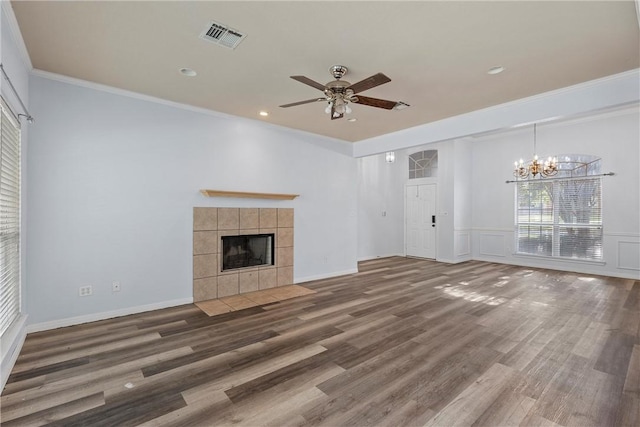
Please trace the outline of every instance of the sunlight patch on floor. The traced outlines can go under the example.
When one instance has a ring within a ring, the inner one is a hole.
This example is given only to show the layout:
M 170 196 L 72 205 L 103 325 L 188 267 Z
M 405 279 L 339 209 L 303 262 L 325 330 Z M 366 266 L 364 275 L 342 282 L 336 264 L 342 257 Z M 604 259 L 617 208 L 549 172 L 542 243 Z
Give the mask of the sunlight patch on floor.
M 508 299 L 500 297 L 495 297 L 471 291 L 467 291 L 459 286 L 453 286 L 449 284 L 444 284 L 446 285 L 433 287 L 436 289 L 440 289 L 447 295 L 457 298 L 462 298 L 471 302 L 481 302 L 488 305 L 495 306 L 505 303 Z M 460 282 L 461 285 L 466 286 L 470 283 L 467 282 Z
M 500 287 L 500 288 L 505 286 L 505 285 L 509 283 L 509 281 L 507 280 L 502 280 L 490 286 L 495 287 Z

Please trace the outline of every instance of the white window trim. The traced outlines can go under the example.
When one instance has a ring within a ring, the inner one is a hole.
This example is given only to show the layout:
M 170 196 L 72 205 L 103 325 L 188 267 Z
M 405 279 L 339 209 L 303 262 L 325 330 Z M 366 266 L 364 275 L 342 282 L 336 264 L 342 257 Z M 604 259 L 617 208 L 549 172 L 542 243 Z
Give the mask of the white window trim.
M 3 159 L 5 146 L 5 128 L 6 124 L 13 126 L 7 130 L 12 133 L 17 145 L 13 148 L 15 153 L 14 158 L 16 164 L 11 164 L 15 174 L 9 182 L 13 181 L 14 186 L 3 184 L 0 179 L 0 188 L 11 191 L 16 197 L 10 200 L 17 210 L 13 219 L 13 228 L 9 230 L 9 234 L 15 234 L 16 253 L 12 254 L 4 251 L 13 250 L 7 248 L 3 237 L 0 247 L 0 259 L 4 260 L 8 257 L 12 265 L 8 267 L 0 263 L 0 277 L 6 277 L 6 272 L 14 272 L 13 281 L 4 284 L 8 288 L 3 290 L 0 308 L 0 313 L 4 313 L 0 319 L 0 333 L 3 339 L 21 317 L 21 255 L 20 251 L 21 235 L 21 147 L 20 124 L 15 115 L 1 97 L 0 100 L 0 118 L 2 122 L 0 136 L 0 159 Z M 8 218 L 3 218 L 1 223 L 6 224 Z M 7 245 L 12 245 L 11 241 Z
M 556 244 L 558 237 L 558 231 L 562 228 L 576 228 L 597 229 L 601 231 L 602 241 L 603 247 L 605 234 L 602 216 L 602 205 L 600 205 L 600 224 L 580 224 L 560 223 L 559 219 L 560 217 L 559 210 L 560 206 L 557 202 L 553 204 L 553 221 L 539 222 L 518 222 L 518 204 L 519 200 L 518 196 L 519 188 L 518 184 L 522 182 L 516 181 L 514 211 L 515 216 L 514 239 L 514 256 L 538 259 L 554 260 L 599 265 L 605 265 L 604 258 L 604 247 L 600 259 L 578 258 L 561 256 L 556 252 L 560 250 L 560 245 Z M 519 226 L 540 226 L 551 227 L 553 231 L 552 244 L 552 255 L 537 254 L 519 251 Z M 599 175 L 593 176 L 586 175 L 581 177 L 556 178 L 548 181 L 553 185 L 553 200 L 559 200 L 558 190 L 560 186 L 556 183 L 583 179 L 587 179 L 598 180 L 600 187 L 600 203 L 602 203 L 602 176 Z

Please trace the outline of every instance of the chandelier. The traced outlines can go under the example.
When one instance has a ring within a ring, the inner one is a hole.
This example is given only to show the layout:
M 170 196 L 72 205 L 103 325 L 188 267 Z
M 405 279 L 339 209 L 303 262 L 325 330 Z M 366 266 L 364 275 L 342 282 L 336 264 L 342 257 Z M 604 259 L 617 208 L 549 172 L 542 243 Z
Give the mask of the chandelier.
M 539 174 L 541 178 L 555 176 L 558 172 L 558 163 L 556 157 L 550 157 L 545 161 L 540 161 L 536 153 L 537 134 L 536 129 L 536 123 L 533 127 L 534 135 L 534 159 L 527 164 L 521 159 L 515 162 L 515 168 L 513 173 L 516 178 L 526 179 L 530 176 L 535 179 Z

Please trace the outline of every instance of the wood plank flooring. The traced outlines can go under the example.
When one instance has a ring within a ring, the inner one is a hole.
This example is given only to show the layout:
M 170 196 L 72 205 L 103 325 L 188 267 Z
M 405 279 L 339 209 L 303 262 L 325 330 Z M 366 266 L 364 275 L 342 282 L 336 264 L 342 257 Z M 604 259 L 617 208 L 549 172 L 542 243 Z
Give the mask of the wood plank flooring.
M 423 426 L 640 426 L 640 281 L 523 268 L 475 261 L 451 265 L 422 260 L 394 257 L 360 263 L 360 273 L 304 284 L 316 293 L 297 298 L 210 317 L 192 304 L 29 335 L 0 399 L 2 426 L 58 425 L 63 426 Z

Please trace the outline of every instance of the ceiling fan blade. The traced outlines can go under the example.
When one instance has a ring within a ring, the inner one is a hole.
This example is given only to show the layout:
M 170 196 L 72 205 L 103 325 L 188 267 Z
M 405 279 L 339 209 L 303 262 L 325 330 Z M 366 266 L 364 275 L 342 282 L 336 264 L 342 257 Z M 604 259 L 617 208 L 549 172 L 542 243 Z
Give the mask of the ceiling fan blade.
M 304 76 L 291 76 L 289 77 L 304 84 L 308 85 L 322 91 L 326 90 L 325 89 L 325 85 L 323 85 L 311 79 Z
M 351 89 L 354 93 L 358 93 L 372 88 L 389 82 L 392 80 L 382 73 L 378 73 L 374 75 L 361 81 L 351 85 L 346 89 Z
M 312 99 L 301 101 L 296 102 L 283 105 L 280 105 L 281 108 L 286 108 L 294 106 L 301 105 L 309 103 L 317 102 L 322 101 L 326 101 L 326 99 L 324 98 L 316 98 Z
M 357 101 L 351 101 L 359 104 L 364 105 L 391 110 L 396 106 L 397 102 L 381 99 L 362 96 L 358 94 Z

